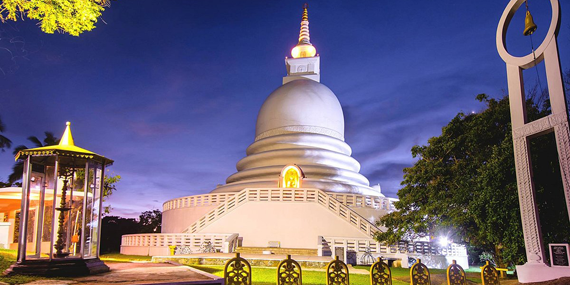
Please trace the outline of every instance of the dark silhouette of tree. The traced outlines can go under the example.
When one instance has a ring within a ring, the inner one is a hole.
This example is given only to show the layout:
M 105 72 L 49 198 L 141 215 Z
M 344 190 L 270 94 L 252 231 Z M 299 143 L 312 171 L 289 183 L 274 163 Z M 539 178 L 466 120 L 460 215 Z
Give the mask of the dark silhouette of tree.
M 116 216 L 106 216 L 102 218 L 101 228 L 101 246 L 100 250 L 105 253 L 112 252 L 120 252 L 121 239 L 122 235 L 138 233 L 139 231 L 139 223 L 133 218 L 124 218 Z
M 161 231 L 162 212 L 158 209 L 153 209 L 155 210 L 142 212 L 139 218 L 139 233 L 160 233 Z
M 59 139 L 52 134 L 54 133 L 49 132 L 45 132 L 45 137 L 42 143 L 36 136 L 31 136 L 26 139 L 34 144 L 34 148 L 36 147 L 40 147 L 52 145 L 55 145 L 59 143 Z M 10 174 L 8 179 L 8 183 L 14 183 L 22 179 L 23 171 L 23 161 L 17 161 L 14 165 L 12 169 L 12 173 Z M 24 150 L 29 148 L 24 145 L 19 145 L 14 149 L 13 154 L 16 155 L 19 151 Z
M 5 148 L 10 148 L 12 143 L 8 138 L 0 134 L 0 149 L 3 153 L 5 150 Z M 0 117 L 0 133 L 6 132 L 5 131 L 5 126 Z

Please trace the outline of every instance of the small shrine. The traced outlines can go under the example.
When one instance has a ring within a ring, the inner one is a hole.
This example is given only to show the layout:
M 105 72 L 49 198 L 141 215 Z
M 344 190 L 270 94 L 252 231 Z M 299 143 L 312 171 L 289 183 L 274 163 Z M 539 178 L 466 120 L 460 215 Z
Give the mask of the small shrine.
M 17 262 L 6 270 L 5 274 L 15 274 L 45 276 L 74 276 L 94 274 L 109 271 L 108 267 L 99 259 L 99 251 L 101 231 L 102 205 L 105 182 L 105 168 L 113 163 L 111 159 L 79 147 L 75 146 L 68 121 L 66 128 L 58 145 L 27 149 L 18 152 L 15 159 L 23 161 L 23 169 L 21 209 L 16 221 L 18 246 Z

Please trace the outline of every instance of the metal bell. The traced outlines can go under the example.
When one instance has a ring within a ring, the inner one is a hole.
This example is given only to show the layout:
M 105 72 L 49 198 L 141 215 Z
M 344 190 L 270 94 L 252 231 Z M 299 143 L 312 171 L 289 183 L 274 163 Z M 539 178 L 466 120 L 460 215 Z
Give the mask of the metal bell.
M 532 15 L 531 16 L 530 11 L 527 10 L 526 12 L 525 23 L 525 28 L 523 32 L 524 36 L 528 36 L 534 33 L 537 28 L 537 25 L 534 23 Z

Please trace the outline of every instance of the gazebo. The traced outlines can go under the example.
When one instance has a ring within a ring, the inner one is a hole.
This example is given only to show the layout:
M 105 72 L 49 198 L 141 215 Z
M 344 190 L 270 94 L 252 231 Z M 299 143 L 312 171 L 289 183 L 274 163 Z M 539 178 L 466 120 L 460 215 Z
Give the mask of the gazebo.
M 50 276 L 86 275 L 108 271 L 109 269 L 99 258 L 99 251 L 101 230 L 102 202 L 105 184 L 105 168 L 113 163 L 111 159 L 79 147 L 75 146 L 68 121 L 66 128 L 58 145 L 48 146 L 23 150 L 16 155 L 16 159 L 23 162 L 22 194 L 20 211 L 16 221 L 18 245 L 17 262 L 8 269 L 4 274 L 16 274 Z

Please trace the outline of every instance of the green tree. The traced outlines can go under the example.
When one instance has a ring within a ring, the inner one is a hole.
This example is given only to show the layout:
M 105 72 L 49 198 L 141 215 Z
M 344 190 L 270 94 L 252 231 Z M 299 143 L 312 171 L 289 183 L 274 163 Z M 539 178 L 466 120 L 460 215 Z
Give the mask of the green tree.
M 0 19 L 3 23 L 7 20 L 11 20 L 15 21 L 19 18 L 23 20 L 26 17 L 30 19 L 39 20 L 41 30 L 46 33 L 53 33 L 56 31 L 76 36 L 85 31 L 89 31 L 95 28 L 95 24 L 103 11 L 110 4 L 109 0 L 0 0 Z
M 442 135 L 429 139 L 427 145 L 412 147 L 412 155 L 419 159 L 412 167 L 404 169 L 404 180 L 398 194 L 400 200 L 394 204 L 398 210 L 381 218 L 380 223 L 387 227 L 387 231 L 376 235 L 377 240 L 393 243 L 403 239 L 413 239 L 415 235 L 428 235 L 434 237 L 444 235 L 458 242 L 468 243 L 494 253 L 500 263 L 520 263 L 524 261 L 524 242 L 520 219 L 511 130 L 509 104 L 507 96 L 499 100 L 491 99 L 482 93 L 476 97 L 488 107 L 480 113 L 468 114 L 459 113 L 449 124 L 442 128 Z M 545 236 L 545 242 L 562 241 L 567 240 L 570 233 L 567 216 L 549 210 L 553 205 L 560 204 L 559 197 L 545 194 L 552 189 L 562 189 L 558 165 L 551 163 L 557 159 L 548 150 L 556 149 L 554 136 L 542 136 L 531 141 L 533 169 L 535 171 L 536 187 L 542 226 L 545 232 L 552 232 L 552 236 Z M 540 105 L 527 100 L 527 115 L 531 121 L 549 113 L 548 101 Z
M 161 233 L 162 212 L 158 209 L 153 209 L 155 210 L 142 212 L 139 218 L 139 233 Z
M 3 153 L 5 150 L 5 148 L 10 148 L 12 142 L 6 137 L 2 135 L 0 135 L 0 149 Z M 5 131 L 5 126 L 0 117 L 0 133 L 6 132 Z

